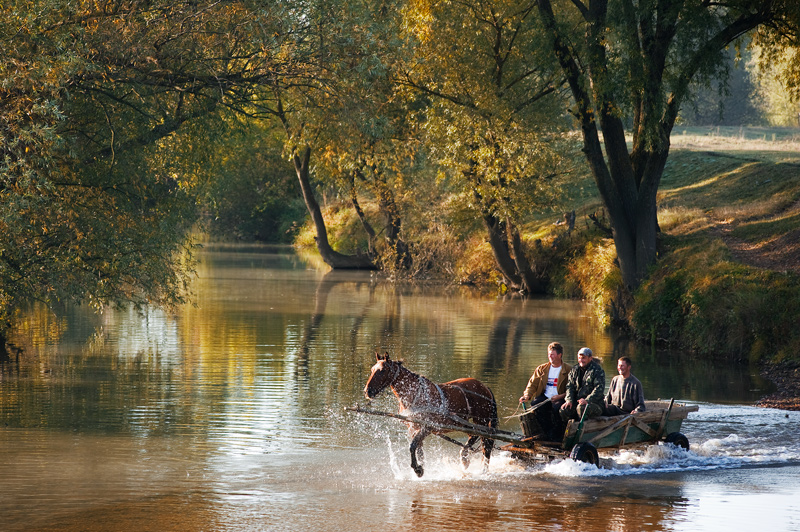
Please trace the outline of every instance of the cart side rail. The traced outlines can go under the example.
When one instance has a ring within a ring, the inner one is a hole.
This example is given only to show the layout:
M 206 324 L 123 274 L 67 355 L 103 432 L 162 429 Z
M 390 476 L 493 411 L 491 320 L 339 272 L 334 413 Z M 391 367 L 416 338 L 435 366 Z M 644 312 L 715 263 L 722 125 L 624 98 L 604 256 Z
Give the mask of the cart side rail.
M 683 420 L 692 412 L 699 411 L 699 406 L 675 403 L 669 409 L 670 401 L 647 402 L 648 411 L 629 415 L 608 417 L 602 416 L 585 420 L 581 431 L 579 422 L 575 420 L 569 422 L 565 431 L 562 446 L 567 449 L 580 442 L 592 442 L 597 448 L 620 447 L 635 443 L 659 441 L 666 434 L 679 431 Z M 664 407 L 658 409 L 663 403 Z

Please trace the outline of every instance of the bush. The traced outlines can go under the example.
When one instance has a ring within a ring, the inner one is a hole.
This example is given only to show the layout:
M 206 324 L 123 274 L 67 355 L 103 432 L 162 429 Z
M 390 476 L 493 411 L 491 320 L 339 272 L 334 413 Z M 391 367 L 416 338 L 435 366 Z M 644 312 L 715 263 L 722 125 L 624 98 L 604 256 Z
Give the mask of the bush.
M 757 269 L 733 262 L 721 241 L 706 241 L 686 242 L 660 260 L 650 277 L 635 294 L 635 310 L 632 316 L 632 326 L 638 337 L 668 342 L 688 347 L 700 354 L 713 354 L 732 359 L 756 361 L 783 361 L 798 357 L 794 354 L 800 351 L 800 329 L 796 326 L 800 313 L 800 276 Z

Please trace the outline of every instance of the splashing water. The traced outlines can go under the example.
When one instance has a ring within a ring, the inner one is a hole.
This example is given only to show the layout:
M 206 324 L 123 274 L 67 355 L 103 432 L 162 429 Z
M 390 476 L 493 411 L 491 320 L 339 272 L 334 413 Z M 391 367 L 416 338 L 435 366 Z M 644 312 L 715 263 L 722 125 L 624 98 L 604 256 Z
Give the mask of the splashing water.
M 689 450 L 663 443 L 656 444 L 630 450 L 611 451 L 601 450 L 600 467 L 563 458 L 536 464 L 525 464 L 513 459 L 509 453 L 497 450 L 493 453 L 488 469 L 484 468 L 479 454 L 474 454 L 470 466 L 465 471 L 458 459 L 457 448 L 451 445 L 436 445 L 432 436 L 425 443 L 425 475 L 418 479 L 409 466 L 408 447 L 384 435 L 393 477 L 399 481 L 429 482 L 433 481 L 494 480 L 524 476 L 552 475 L 559 477 L 606 477 L 726 469 L 800 462 L 800 443 L 794 435 L 800 422 L 800 413 L 777 411 L 744 406 L 701 405 L 701 410 L 684 423 L 684 430 L 691 443 Z M 391 430 L 392 424 L 360 421 L 361 428 L 373 433 L 382 430 Z

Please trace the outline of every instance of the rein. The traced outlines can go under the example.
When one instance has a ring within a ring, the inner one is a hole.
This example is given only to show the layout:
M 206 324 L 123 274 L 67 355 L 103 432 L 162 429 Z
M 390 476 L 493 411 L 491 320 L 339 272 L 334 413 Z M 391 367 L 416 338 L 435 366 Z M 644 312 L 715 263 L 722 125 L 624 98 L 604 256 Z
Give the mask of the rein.
M 449 411 L 449 407 L 447 399 L 440 385 L 436 383 L 431 383 L 434 385 L 438 392 L 440 397 L 441 406 L 441 410 L 445 412 Z
M 467 409 L 468 417 L 472 415 L 472 408 L 469 401 L 469 397 L 466 390 L 465 391 L 462 387 L 455 385 L 453 385 L 453 387 L 458 389 L 462 394 L 464 396 L 464 400 L 467 407 Z
M 461 464 L 466 468 L 469 464 L 469 456 L 480 437 L 483 448 L 484 467 L 488 466 L 488 461 L 494 447 L 494 438 L 500 434 L 497 430 L 497 407 L 494 395 L 488 387 L 475 378 L 463 378 L 439 384 L 404 367 L 401 361 L 392 361 L 387 352 L 382 356 L 376 352 L 376 363 L 364 389 L 364 394 L 369 401 L 387 387 L 391 387 L 400 404 L 400 414 L 369 412 L 403 419 L 408 424 L 411 441 L 409 448 L 411 456 L 411 467 L 418 476 L 423 476 L 422 455 L 422 442 L 431 433 L 461 447 Z M 443 434 L 459 430 L 470 434 L 466 445 Z M 488 404 L 475 400 L 472 396 L 477 396 Z

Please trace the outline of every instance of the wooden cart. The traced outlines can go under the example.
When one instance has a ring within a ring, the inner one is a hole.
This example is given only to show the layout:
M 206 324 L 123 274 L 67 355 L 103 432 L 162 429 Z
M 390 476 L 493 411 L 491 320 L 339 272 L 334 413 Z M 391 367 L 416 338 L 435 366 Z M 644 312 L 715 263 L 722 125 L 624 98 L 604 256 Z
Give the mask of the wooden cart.
M 615 450 L 653 444 L 662 441 L 688 449 L 689 445 L 688 439 L 680 431 L 682 423 L 689 413 L 697 411 L 699 407 L 695 405 L 678 404 L 671 401 L 646 401 L 646 412 L 612 417 L 603 416 L 590 419 L 572 420 L 568 422 L 561 441 L 547 441 L 542 430 L 538 426 L 533 410 L 528 411 L 519 418 L 525 436 L 518 442 L 512 442 L 500 448 L 509 452 L 516 458 L 529 461 L 546 460 L 566 457 L 596 465 L 599 464 L 599 450 Z

